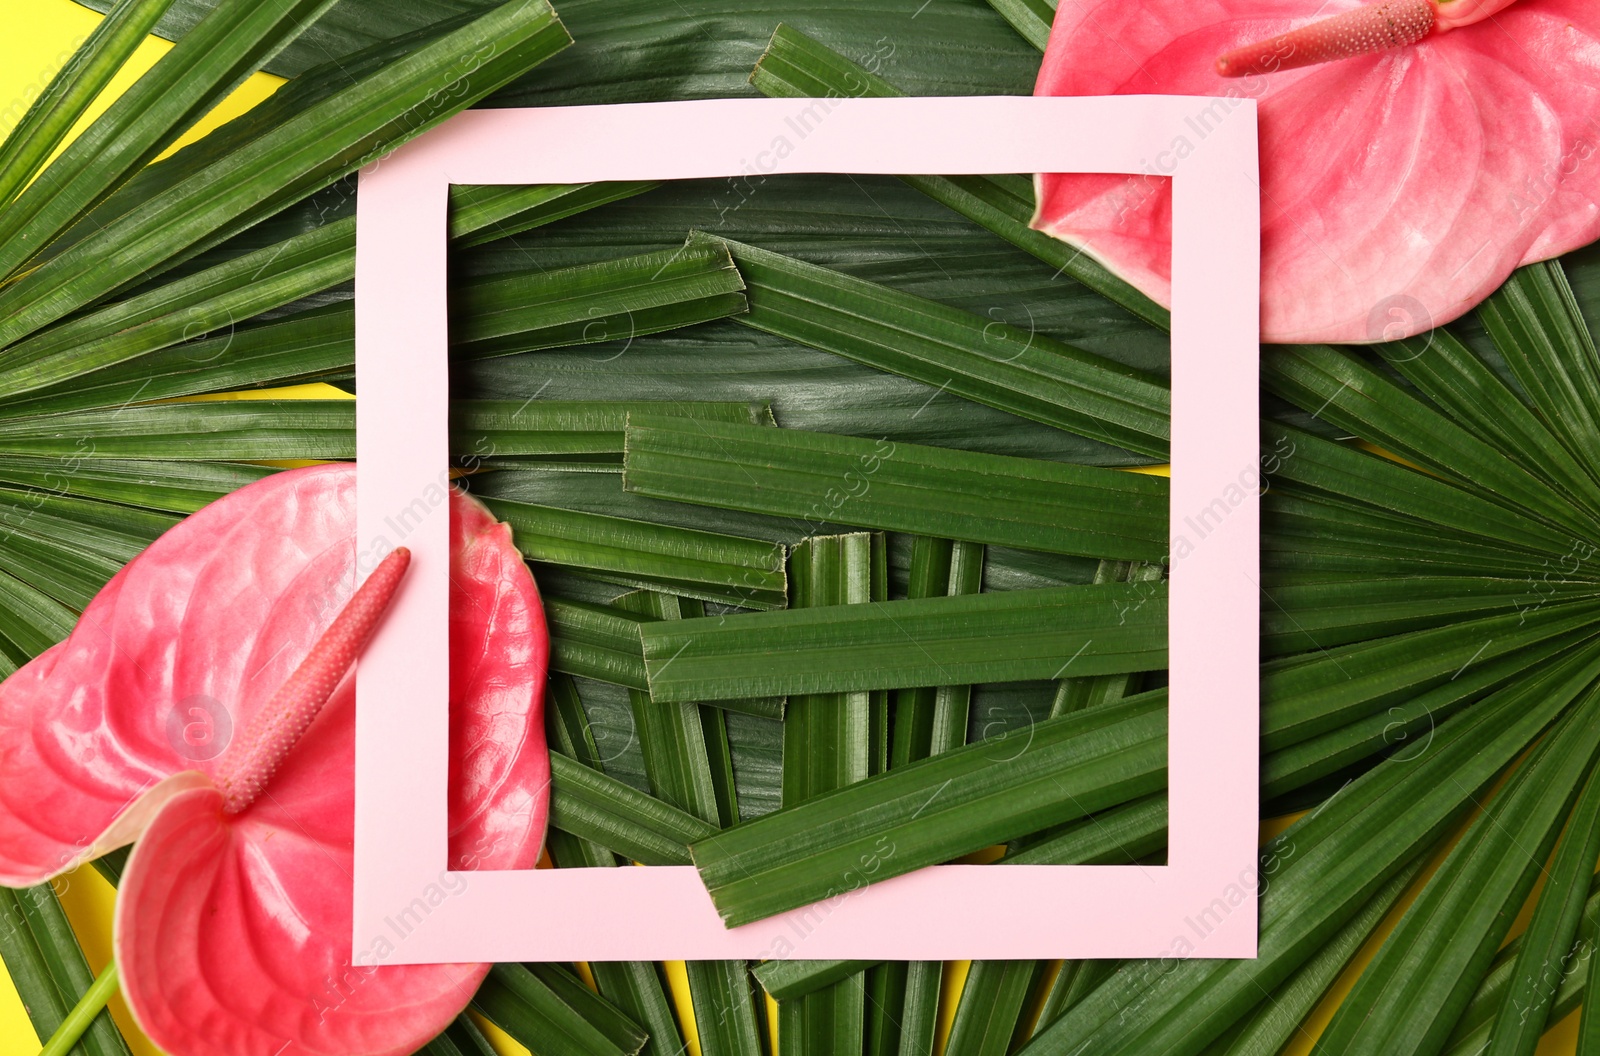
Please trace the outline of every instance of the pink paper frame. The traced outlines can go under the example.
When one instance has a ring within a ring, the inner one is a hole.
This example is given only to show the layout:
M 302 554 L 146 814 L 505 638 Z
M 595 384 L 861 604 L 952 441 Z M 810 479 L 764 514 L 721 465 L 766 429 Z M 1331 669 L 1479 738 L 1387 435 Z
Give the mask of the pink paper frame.
M 356 323 L 359 554 L 367 568 L 401 541 L 415 554 L 403 594 L 358 668 L 354 946 L 357 963 L 765 958 L 850 959 L 1249 957 L 1256 955 L 1258 744 L 1258 432 L 1259 207 L 1255 104 L 1243 99 L 1117 96 L 707 101 L 463 112 L 360 175 Z M 1044 171 L 1150 174 L 1174 178 L 1169 773 L 1171 831 L 1167 866 L 940 866 L 872 885 L 794 913 L 727 930 L 692 867 L 446 873 L 448 516 L 436 497 L 447 468 L 446 205 L 449 184 L 518 184 L 752 176 L 784 173 L 977 174 Z

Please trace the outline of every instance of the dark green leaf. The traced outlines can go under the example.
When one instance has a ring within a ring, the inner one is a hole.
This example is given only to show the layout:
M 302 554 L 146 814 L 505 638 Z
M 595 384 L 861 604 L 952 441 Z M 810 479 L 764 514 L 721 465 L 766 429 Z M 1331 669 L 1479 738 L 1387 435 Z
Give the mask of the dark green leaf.
M 1056 8 L 1049 0 L 989 0 L 990 5 L 1025 39 L 1042 52 L 1046 47 Z
M 1600 583 L 1569 582 L 1553 576 L 1544 581 L 1457 576 L 1423 576 L 1374 578 L 1343 576 L 1322 580 L 1276 577 L 1263 583 L 1262 654 L 1276 656 L 1368 640 L 1402 632 L 1455 624 L 1462 620 L 1510 612 L 1526 617 L 1547 604 L 1600 596 Z
M 682 594 L 708 601 L 753 608 L 770 608 L 785 604 L 786 590 L 782 547 L 765 542 L 595 514 L 490 499 L 486 502 L 498 518 L 512 525 L 514 543 L 529 559 L 583 569 L 608 580 Z
M 19 890 L 0 889 L 0 954 L 24 1004 L 37 1036 L 50 1038 L 95 979 L 52 886 L 48 883 Z M 96 1016 L 74 1051 L 87 1056 L 128 1056 L 129 1049 L 107 1011 Z
M 545 273 L 531 272 L 494 279 L 481 279 L 458 285 L 452 292 L 452 353 L 465 358 L 484 358 L 578 344 L 631 340 L 639 336 L 718 319 L 745 311 L 744 283 L 725 246 L 692 244 L 675 251 L 665 251 Z
M 793 697 L 786 717 L 783 748 L 782 801 L 786 809 L 865 779 L 874 770 L 874 693 L 862 692 L 804 694 Z M 797 999 L 779 1001 L 779 1056 L 808 1056 L 812 1053 L 846 1056 L 862 1053 L 866 1020 L 866 976 L 858 972 Z M 857 534 L 808 538 L 793 550 L 790 567 L 796 609 L 864 605 L 876 599 L 874 563 L 882 560 L 871 535 Z
M 797 960 L 770 960 L 753 969 L 753 974 L 770 996 L 778 1000 L 800 997 L 860 972 L 871 966 L 875 962 L 863 960 L 802 961 Z
M 1600 487 L 1596 483 L 1594 464 L 1584 465 L 1489 366 L 1448 331 L 1441 330 L 1400 342 L 1376 346 L 1386 363 L 1415 386 L 1460 425 L 1490 445 L 1527 472 L 1562 491 L 1568 501 L 1592 511 L 1600 507 Z
M 14 346 L 5 362 L 12 390 L 24 396 L 7 402 L 0 414 L 25 414 L 101 406 L 348 374 L 354 363 L 353 312 L 348 300 L 295 314 L 280 323 L 237 326 L 238 321 L 323 291 L 354 277 L 354 216 L 340 216 L 315 228 L 179 275 L 118 302 L 50 328 Z M 706 318 L 715 296 L 674 304 L 660 282 L 638 285 L 638 271 L 658 269 L 636 258 L 634 263 L 619 261 L 470 285 L 462 292 L 480 311 L 500 317 L 500 329 L 521 324 L 527 333 L 501 332 L 499 346 L 533 348 L 608 340 L 620 333 L 638 334 Z M 636 193 L 650 185 L 590 184 L 498 188 L 453 187 L 451 229 L 459 243 L 474 244 L 511 229 L 524 230 Z M 678 277 L 675 289 L 684 296 L 694 294 L 692 278 Z M 729 285 L 710 268 L 709 285 Z M 742 299 L 724 305 L 742 311 Z
M 1045 967 L 1045 961 L 974 961 L 967 976 L 957 1007 L 945 1053 L 949 1056 L 1006 1056 L 1022 1028 L 1026 1004 Z
M 1310 492 L 1359 512 L 1371 509 L 1413 519 L 1421 524 L 1441 526 L 1469 536 L 1499 541 L 1524 550 L 1551 555 L 1567 555 L 1585 536 L 1561 531 L 1491 501 L 1481 495 L 1349 445 L 1332 442 L 1296 428 L 1267 420 L 1262 427 L 1262 463 L 1273 486 L 1283 484 Z M 1201 523 L 1199 533 L 1203 539 L 1205 524 Z
M 1074 279 L 1155 326 L 1169 328 L 1171 313 L 1074 246 L 1032 229 L 1031 222 L 1036 207 L 1030 178 L 1015 175 L 969 176 L 902 176 L 907 184 L 979 224 Z M 751 74 L 751 84 L 767 96 L 837 98 L 901 96 L 905 94 L 868 69 L 789 26 L 780 23 Z M 1053 11 L 1046 0 L 1003 0 L 991 5 L 1042 51 Z M 1018 16 L 1036 18 L 1034 6 L 1047 12 L 1042 25 L 1021 23 Z M 803 124 L 812 120 L 810 113 L 798 117 Z M 876 56 L 867 61 L 880 65 Z
M 1544 875 L 1544 884 L 1527 930 L 1523 933 L 1513 969 L 1511 985 L 1494 1026 L 1486 1056 L 1532 1056 L 1549 1020 L 1550 1010 L 1565 971 L 1565 962 L 1577 935 L 1600 846 L 1600 778 L 1593 767 L 1573 809 L 1559 847 Z
M 130 279 L 220 234 L 238 229 L 326 185 L 424 131 L 570 44 L 570 38 L 544 0 L 510 0 L 387 64 L 340 92 L 285 116 L 281 122 L 99 228 L 0 292 L 0 343 L 9 344 L 122 286 Z M 219 8 L 218 17 L 243 10 L 272 14 L 291 0 L 273 4 Z M 197 33 L 184 38 L 198 49 L 206 46 Z M 442 92 L 448 92 L 448 105 L 438 105 Z
M 1036 332 L 968 313 L 766 250 L 697 232 L 689 244 L 719 244 L 728 247 L 746 280 L 750 310 L 736 321 L 896 374 L 900 374 L 982 404 L 1156 458 L 1166 458 L 1171 395 L 1159 382 Z
M 837 523 L 1071 554 L 1159 561 L 1166 554 L 1166 478 L 1101 469 L 784 429 L 776 430 L 725 423 L 686 423 L 643 414 L 629 417 L 623 488 L 644 495 L 790 518 L 811 525 Z
M 531 262 L 550 269 L 681 244 L 681 230 L 696 226 L 964 309 L 986 319 L 1032 328 L 1147 373 L 1166 371 L 1166 338 L 985 231 L 889 177 L 770 177 L 754 188 L 717 180 L 678 184 L 541 230 L 536 238 L 505 239 L 471 255 L 472 274 L 525 270 Z M 459 396 L 589 399 L 598 391 L 618 400 L 772 400 L 776 416 L 787 427 L 1069 461 L 1122 465 L 1144 461 L 1121 450 L 956 397 L 947 392 L 728 321 L 633 340 L 622 357 L 620 344 L 463 364 L 455 373 L 455 391 Z
M 1060 677 L 1068 667 L 1083 674 L 1154 670 L 1166 666 L 1166 592 L 1161 584 L 1115 584 L 1095 587 L 1067 587 L 746 614 L 643 626 L 644 654 L 652 694 L 658 701 L 716 699 L 796 693 L 821 693 Z
M 1160 787 L 1165 775 L 1163 700 L 1145 697 L 1036 724 L 1029 730 L 971 745 L 829 792 L 693 844 L 694 860 L 722 918 L 732 927 L 965 854 L 1133 798 Z
M 0 457 L 0 482 L 26 493 L 28 502 L 44 497 L 66 495 L 116 502 L 157 511 L 189 513 L 222 496 L 275 471 L 265 467 L 233 463 L 90 460 L 88 445 L 60 458 Z
M 1299 406 L 1450 481 L 1476 495 L 1515 511 L 1527 511 L 1587 540 L 1596 534 L 1595 512 L 1600 502 L 1584 496 L 1579 506 L 1554 491 L 1545 480 L 1515 463 L 1448 417 L 1424 405 L 1351 354 L 1323 346 L 1272 346 L 1262 359 L 1264 385 Z M 1582 483 L 1593 493 L 1593 481 L 1579 481 L 1580 472 L 1574 464 L 1559 462 L 1545 469 L 1575 487 Z M 1460 361 L 1470 361 L 1463 350 L 1458 349 Z
M 765 1021 L 756 1005 L 750 978 L 743 961 L 690 961 L 685 964 L 702 1056 L 764 1056 Z
M 170 5 L 171 0 L 124 0 L 112 8 L 29 107 L 6 138 L 0 153 L 0 207 L 10 203 L 46 162 L 77 121 L 141 43 Z
M 1579 697 L 1587 695 L 1600 666 L 1600 658 L 1587 651 L 1543 670 L 1441 725 L 1431 751 L 1416 759 L 1397 759 L 1367 772 L 1279 837 L 1276 847 L 1285 861 L 1262 895 L 1260 951 L 1256 960 L 1132 961 L 1024 1047 L 1029 1056 L 1063 1052 L 1083 1044 L 1106 1056 L 1159 1052 L 1172 1056 L 1191 1056 L 1213 1041 L 1326 944 L 1385 884 L 1463 815 L 1488 784 Z
M 1521 268 L 1478 308 L 1478 316 L 1544 423 L 1592 471 L 1600 462 L 1600 357 L 1560 262 L 1550 261 Z
M 259 3 L 227 5 L 218 8 L 121 95 L 50 164 L 48 177 L 36 181 L 0 213 L 0 276 L 13 277 L 19 267 L 98 201 L 127 181 L 236 87 L 267 58 L 331 5 L 332 0 L 263 0 Z M 11 316 L 20 302 L 12 296 L 5 299 L 7 323 L 0 327 L 0 347 L 66 312 L 42 308 L 31 325 Z
M 550 824 L 645 865 L 682 865 L 691 862 L 686 844 L 714 832 L 714 827 L 676 808 L 557 753 L 551 753 L 552 784 Z
M 551 635 L 551 666 L 553 670 L 638 691 L 647 690 L 640 632 L 646 620 L 639 615 L 610 605 L 546 596 L 544 602 Z M 717 709 L 746 716 L 758 721 L 783 719 L 785 708 L 782 697 L 747 698 L 710 701 Z
M 619 1009 L 591 990 L 567 967 L 555 964 L 539 963 L 524 965 L 527 971 L 561 1001 L 602 1034 L 623 1053 L 641 1052 L 647 1035 Z M 525 977 L 512 987 L 520 994 L 526 982 Z
M 1206 1050 L 1206 1056 L 1277 1056 L 1296 1035 L 1305 1033 L 1301 1025 L 1403 895 L 1425 865 L 1425 855 L 1395 875 L 1327 944 L 1273 990 L 1272 994 L 1216 1044 Z
M 624 429 L 630 413 L 661 413 L 698 419 L 768 425 L 774 424 L 770 406 L 762 403 L 606 403 L 544 400 L 514 402 L 508 401 L 456 401 L 452 406 L 452 448 L 459 458 L 476 463 L 503 459 L 534 458 L 552 461 L 567 457 L 613 461 L 620 466 L 624 445 Z
M 1600 736 L 1600 691 L 1591 690 L 1542 742 L 1475 822 L 1388 938 L 1318 1042 L 1330 1054 L 1377 1051 L 1394 1054 L 1436 1052 L 1444 1044 L 1543 867 L 1579 786 L 1592 767 Z M 1592 856 L 1582 867 L 1592 871 Z
M 580 1009 L 569 1002 L 578 995 L 567 985 L 560 994 L 526 966 L 511 964 L 493 965 L 490 974 L 472 1000 L 473 1007 L 520 1043 L 537 1048 L 542 1056 L 631 1056 L 642 1049 L 646 1036 L 616 1010 L 588 991 Z M 541 966 L 548 973 L 552 968 Z

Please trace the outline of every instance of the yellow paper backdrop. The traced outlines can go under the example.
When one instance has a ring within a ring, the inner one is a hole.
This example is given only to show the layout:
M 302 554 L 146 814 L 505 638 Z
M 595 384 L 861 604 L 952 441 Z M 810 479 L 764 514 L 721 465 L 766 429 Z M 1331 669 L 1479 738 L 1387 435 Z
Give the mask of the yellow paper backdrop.
M 33 100 L 92 29 L 100 17 L 70 0 L 0 0 L 0 124 L 0 139 L 11 130 Z M 61 898 L 93 968 L 97 973 L 110 959 L 114 889 L 87 866 L 56 882 Z M 0 965 L 0 1054 L 23 1056 L 37 1051 L 39 1045 L 18 995 Z M 253 106 L 283 82 L 278 78 L 258 73 L 179 142 L 187 142 Z M 85 119 L 86 123 L 168 49 L 167 43 L 151 37 L 117 77 Z M 1285 1051 L 1285 1056 L 1305 1056 L 1349 987 L 1354 972 L 1348 972 Z M 698 1056 L 682 963 L 671 962 L 667 971 L 676 1006 L 686 1025 L 691 1056 Z M 1574 1052 L 1577 1015 L 1571 1015 L 1544 1039 L 1537 1056 L 1567 1056 Z M 162 1056 L 157 1049 L 139 1032 L 119 997 L 110 1008 L 137 1056 Z M 966 966 L 963 961 L 947 974 L 941 1038 L 946 1032 Z M 341 391 L 325 386 L 300 386 L 272 392 L 271 396 L 344 397 Z M 504 1056 L 527 1056 L 527 1050 L 487 1024 L 483 1024 Z M 1387 924 L 1358 955 L 1354 969 L 1367 962 L 1388 929 Z M 1264 827 L 1264 838 L 1282 829 L 1282 822 Z M 1526 926 L 1526 909 L 1512 933 Z M 258 398 L 268 393 L 238 394 L 238 398 Z

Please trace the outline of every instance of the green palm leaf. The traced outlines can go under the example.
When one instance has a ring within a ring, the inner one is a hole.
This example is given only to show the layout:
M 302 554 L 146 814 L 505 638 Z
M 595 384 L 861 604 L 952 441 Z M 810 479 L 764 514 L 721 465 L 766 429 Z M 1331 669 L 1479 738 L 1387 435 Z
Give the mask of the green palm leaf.
M 1158 598 L 1167 527 L 1130 508 L 1129 497 L 1164 503 L 1164 482 L 1085 468 L 1139 464 L 1165 450 L 1165 314 L 1074 251 L 1027 229 L 1033 201 L 1027 178 L 907 175 L 457 190 L 451 203 L 457 333 L 455 452 L 535 561 L 554 629 L 555 756 L 552 851 L 561 867 L 700 861 L 726 903 L 748 918 L 804 901 L 847 862 L 848 838 L 814 839 L 816 812 L 848 807 L 861 835 L 894 832 L 931 863 L 1005 839 L 1007 862 L 1124 862 L 1162 855 L 1165 692 L 1129 680 L 1161 664 L 1155 601 L 1135 609 L 1136 671 L 1071 678 L 1032 656 L 980 656 L 976 627 L 1056 597 Z M 1328 1048 L 1519 1053 L 1583 996 L 1586 972 L 1540 973 L 1597 937 L 1589 891 L 1595 656 L 1600 510 L 1600 363 L 1588 328 L 1600 303 L 1600 257 L 1589 251 L 1521 270 L 1470 319 L 1367 353 L 1317 347 L 1269 350 L 1263 445 L 1263 798 L 1315 809 L 1267 853 L 1284 865 L 1263 896 L 1262 958 L 1252 962 L 1068 966 L 1044 989 L 1035 965 L 979 965 L 959 1006 L 953 1052 L 1269 1054 L 1292 1035 L 1447 833 L 1488 805 L 1368 968 Z M 15 667 L 61 636 L 94 589 L 177 516 L 272 470 L 244 460 L 349 456 L 349 405 L 143 404 L 157 399 L 350 376 L 350 168 L 368 150 L 390 142 L 409 95 L 448 78 L 451 51 L 493 30 L 516 54 L 479 86 L 503 103 L 546 104 L 712 95 L 957 94 L 1029 91 L 1052 9 L 1034 0 L 850 5 L 572 0 L 561 11 L 579 44 L 522 76 L 563 40 L 561 31 L 470 0 L 345 0 L 289 42 L 288 4 L 203 18 L 212 0 L 175 0 L 159 28 L 191 42 L 158 75 L 184 79 L 169 100 L 146 87 L 64 162 L 90 174 L 63 198 L 27 191 L 1 216 L 7 261 L 36 268 L 0 292 L 9 347 L 0 360 L 0 665 Z M 929 1037 L 938 966 L 779 962 L 758 973 L 781 998 L 786 1051 L 880 1053 Z M 577 1051 L 671 1051 L 680 1043 L 654 966 L 597 970 L 602 1003 L 557 970 L 497 968 L 501 1017 Z M 863 660 L 804 621 L 825 609 L 725 614 L 723 608 L 784 606 L 784 548 L 855 528 L 896 532 L 869 552 L 867 604 L 831 607 L 878 659 L 901 662 L 895 697 L 851 679 Z M 755 1053 L 765 1030 L 742 964 L 698 968 L 690 987 L 705 1052 Z M 263 107 L 161 163 L 141 168 L 241 73 L 263 62 L 298 76 Z M 22 171 L 135 34 L 124 22 L 2 154 Z M 999 733 L 1035 723 L 1089 817 L 1025 777 L 976 765 Z M 880 438 L 923 460 L 834 506 L 823 480 Z M 853 768 L 797 803 L 803 743 L 844 715 Z M 1493 951 L 1528 887 L 1529 861 L 1500 828 L 1539 850 L 1566 826 L 1525 938 Z M 966 810 L 909 820 L 889 793 L 959 769 Z M 925 604 L 937 664 L 897 657 L 888 619 Z M 273 150 L 309 135 L 305 113 L 344 131 L 303 167 L 275 166 Z M 1006 514 L 965 478 L 1004 466 L 1026 499 Z M 1036 513 L 1067 480 L 1105 486 L 1044 520 Z M 741 891 L 734 859 L 776 877 L 781 893 Z M 1029 347 L 1014 364 L 984 355 L 983 330 Z M 432 1050 L 479 1054 L 481 1038 L 459 1023 Z M 762 681 L 751 658 L 770 649 L 793 669 Z M 193 219 L 180 208 L 200 185 L 224 187 Z M 1127 727 L 1121 758 L 1095 756 L 1110 727 Z M 960 590 L 941 562 L 964 547 L 970 577 Z M 1010 801 L 981 805 L 996 780 L 1018 782 Z M 134 133 L 118 151 L 90 150 L 116 127 Z M 683 260 L 686 270 L 657 276 L 646 261 Z M 1351 434 L 1411 464 L 1333 438 Z
M 751 311 L 739 320 L 750 326 L 943 389 L 970 400 L 1154 457 L 1166 457 L 1169 394 L 1161 384 L 1033 331 L 922 300 L 755 247 L 696 232 L 689 245 L 722 245 L 731 252 L 750 286 Z
M 239 360 L 255 358 L 239 344 L 234 322 L 308 298 L 354 278 L 354 217 L 344 217 L 280 241 L 233 255 L 206 268 L 183 269 L 170 280 L 36 334 L 9 348 L 0 374 L 12 396 L 2 413 L 38 413 L 107 399 L 106 384 L 122 384 L 130 402 L 350 371 L 354 367 L 353 308 L 348 300 L 303 314 L 339 341 L 309 340 L 298 330 L 248 329 L 242 343 L 269 347 L 278 354 L 241 373 Z M 743 285 L 726 254 L 704 251 L 653 254 L 544 273 L 536 271 L 469 283 L 456 291 L 458 314 L 457 355 L 480 357 L 566 345 L 596 343 L 700 322 L 744 311 Z M 533 227 L 636 192 L 640 184 L 519 187 L 486 202 L 478 192 L 504 189 L 455 187 L 452 232 L 458 245 Z M 559 210 L 523 207 L 529 199 L 543 205 L 546 199 L 562 203 Z
M 23 263 L 55 239 L 90 208 L 126 182 L 328 6 L 331 0 L 269 0 L 260 4 L 219 6 L 126 92 L 51 164 L 48 179 L 36 181 L 0 214 L 0 276 L 13 277 Z M 0 331 L 0 344 L 8 344 L 27 331 L 12 323 Z M 56 101 L 63 119 L 74 101 L 64 96 Z
M 225 232 L 235 231 L 328 184 L 442 120 L 452 108 L 426 106 L 428 100 L 453 85 L 451 99 L 467 106 L 571 43 L 549 6 L 537 0 L 510 1 L 378 68 L 354 86 L 298 109 L 246 142 L 94 230 L 0 292 L 0 344 L 10 344 L 114 290 L 138 275 Z M 19 230 L 3 241 L 7 246 L 38 246 L 58 232 L 90 203 L 76 200 L 56 214 L 8 210 Z M 202 26 L 244 10 L 279 15 L 292 25 L 302 25 L 311 0 L 292 10 L 285 3 L 224 6 Z M 127 162 L 129 170 L 148 159 L 164 141 L 159 140 Z M 182 53 L 214 45 L 197 30 Z M 230 90 L 236 79 L 230 66 L 216 81 Z M 160 105 L 175 108 L 184 97 L 177 92 Z M 489 43 L 495 45 L 487 62 L 475 61 Z M 222 64 L 229 54 L 219 49 L 209 61 Z M 111 162 L 97 155 L 93 164 L 106 167 Z M 22 237 L 38 227 L 37 242 Z M 79 139 L 85 153 L 92 144 Z
M 1169 328 L 1171 313 L 1076 248 L 1031 229 L 1034 202 L 1029 178 L 1002 174 L 998 176 L 901 176 L 908 185 L 963 215 L 1158 327 Z M 751 84 L 767 96 L 841 98 L 899 96 L 904 94 L 873 72 L 787 25 L 779 25 L 751 74 Z M 1030 24 L 1025 30 L 1011 12 L 1028 10 L 1030 4 L 1044 5 L 1047 0 L 1007 0 L 1006 5 L 995 8 L 1042 50 L 1049 23 L 1046 17 L 1042 29 Z
M 0 202 L 9 204 L 45 163 L 51 152 L 60 145 L 67 133 L 132 54 L 170 4 L 170 0 L 128 0 L 111 9 L 70 60 L 32 104 L 0 148 Z
M 647 1036 L 617 1009 L 585 988 L 575 976 L 553 965 L 535 966 L 504 964 L 496 965 L 472 1001 L 474 1008 L 520 1042 L 537 1045 L 554 1056 L 632 1056 L 642 1050 Z
M 51 884 L 18 890 L 0 889 L 0 954 L 21 997 L 36 1033 L 42 1038 L 50 1038 L 95 979 Z M 97 1015 L 75 1049 L 87 1056 L 128 1056 L 130 1050 L 106 1011 Z

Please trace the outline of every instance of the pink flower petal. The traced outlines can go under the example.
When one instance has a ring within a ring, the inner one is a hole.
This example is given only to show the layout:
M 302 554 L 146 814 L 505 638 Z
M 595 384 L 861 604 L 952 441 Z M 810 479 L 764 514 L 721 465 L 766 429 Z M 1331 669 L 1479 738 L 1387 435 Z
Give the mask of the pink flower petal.
M 452 585 L 450 623 L 451 654 L 450 865 L 453 869 L 523 869 L 536 865 L 547 820 L 550 774 L 543 719 L 543 696 L 549 650 L 542 605 L 532 577 L 512 541 L 511 528 L 496 521 L 484 507 L 456 492 L 452 507 Z
M 173 1056 L 410 1053 L 463 1009 L 486 966 L 353 967 L 350 948 L 354 803 L 354 679 L 347 676 L 253 802 L 231 815 L 210 779 L 230 736 L 245 725 L 303 658 L 352 593 L 359 571 L 354 532 L 355 467 L 328 465 L 278 474 L 214 503 L 159 538 L 96 596 L 72 634 L 0 687 L 0 881 L 31 883 L 107 846 L 138 838 L 119 897 L 116 938 L 124 992 L 139 1023 Z M 506 528 L 466 495 L 441 486 L 451 511 L 451 769 L 449 862 L 441 862 L 440 898 L 451 893 L 446 869 L 529 869 L 537 863 L 547 819 L 549 772 L 542 718 L 548 643 L 538 591 Z
M 1405 336 L 1454 319 L 1486 297 L 1519 265 L 1565 252 L 1600 237 L 1600 6 L 1581 0 L 1524 0 L 1481 22 L 1433 35 L 1413 46 L 1314 67 L 1230 80 L 1217 76 L 1213 63 L 1224 52 L 1357 6 L 1352 0 L 1157 0 L 1133 6 L 1113 0 L 1061 3 L 1035 90 L 1042 95 L 1169 93 L 1251 98 L 1259 102 L 1262 166 L 1263 340 L 1364 342 Z M 1238 104 L 1197 105 L 1186 132 L 1148 160 L 1147 174 L 1127 177 L 1040 175 L 1037 228 L 1073 242 L 1164 304 L 1170 304 L 1170 189 L 1163 176 Z
M 168 775 L 190 769 L 209 774 L 228 738 L 259 707 L 302 657 L 353 588 L 354 474 L 348 467 L 317 467 L 268 477 L 201 510 L 158 539 L 96 595 L 67 640 L 48 650 L 0 685 L 0 883 L 24 885 L 71 867 L 88 856 L 93 843 L 140 794 Z
M 115 946 L 125 996 L 141 1027 L 167 1053 L 190 1056 L 407 1056 L 445 1027 L 464 1006 L 488 969 L 486 965 L 350 966 L 349 802 L 319 801 L 273 812 L 271 819 L 251 817 L 254 808 L 231 820 L 223 815 L 221 794 L 212 787 L 187 791 L 169 801 L 135 847 L 119 891 Z M 326 765 L 348 765 L 349 703 L 337 719 L 346 736 L 322 738 L 318 748 Z
M 355 587 L 354 467 L 331 464 L 274 475 L 207 506 L 164 535 L 114 578 L 87 608 L 73 634 L 0 685 L 0 883 L 18 887 L 37 882 L 136 837 L 143 812 L 100 839 L 140 796 L 170 775 L 191 769 L 209 775 L 233 731 L 239 730 L 300 661 Z M 544 755 L 541 696 L 548 647 L 537 592 L 505 528 L 473 501 L 453 491 L 452 692 L 459 705 L 452 714 L 452 858 L 459 868 L 497 859 L 504 844 L 543 830 L 547 760 Z

